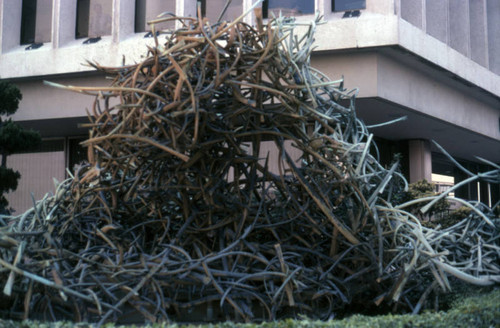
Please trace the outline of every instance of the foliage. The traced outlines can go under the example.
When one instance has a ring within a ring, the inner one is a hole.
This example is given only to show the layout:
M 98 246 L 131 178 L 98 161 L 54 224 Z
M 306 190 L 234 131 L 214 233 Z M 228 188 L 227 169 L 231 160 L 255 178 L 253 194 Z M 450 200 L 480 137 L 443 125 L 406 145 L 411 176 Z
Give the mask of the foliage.
M 17 111 L 19 103 L 22 98 L 22 95 L 19 89 L 14 85 L 4 81 L 0 81 L 0 115 L 12 115 Z
M 18 180 L 20 177 L 20 173 L 9 168 L 4 167 L 0 166 L 0 214 L 2 213 L 2 209 L 6 209 L 8 205 L 6 198 L 2 194 L 12 191 L 16 189 L 18 184 Z
M 38 132 L 31 130 L 24 130 L 21 126 L 10 119 L 5 121 L 0 118 L 0 210 L 0 214 L 7 212 L 8 203 L 5 197 L 3 196 L 5 192 L 13 191 L 17 188 L 18 182 L 21 176 L 19 172 L 7 168 L 7 157 L 13 153 L 32 150 L 39 146 L 41 138 Z M 20 90 L 14 85 L 7 82 L 0 82 L 0 115 L 11 115 L 15 113 L 22 98 Z
M 464 206 L 462 206 L 452 211 L 446 216 L 439 220 L 439 224 L 440 224 L 442 228 L 446 228 L 455 224 L 466 218 L 472 213 L 472 209 L 468 207 Z
M 8 120 L 3 123 L 0 132 L 0 146 L 4 154 L 9 155 L 15 152 L 20 152 L 29 151 L 35 149 L 39 146 L 40 142 L 40 137 L 39 133 L 33 130 L 27 130 L 23 128 L 18 124 L 12 120 Z
M 424 179 L 410 184 L 407 192 L 404 193 L 403 198 L 405 202 L 426 197 L 437 196 L 435 195 L 439 194 L 434 191 L 434 184 L 430 183 Z M 431 217 L 434 214 L 445 212 L 449 209 L 449 203 L 444 199 L 436 203 L 431 209 L 428 213 Z M 421 204 L 416 204 L 407 208 L 411 213 L 416 215 L 421 218 L 419 211 Z

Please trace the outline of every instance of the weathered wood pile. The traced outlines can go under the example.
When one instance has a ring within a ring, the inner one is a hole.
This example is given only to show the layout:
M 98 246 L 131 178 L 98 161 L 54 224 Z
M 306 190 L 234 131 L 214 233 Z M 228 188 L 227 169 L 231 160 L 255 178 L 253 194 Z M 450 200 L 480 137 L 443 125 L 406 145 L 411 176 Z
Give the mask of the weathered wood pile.
M 470 216 L 447 230 L 425 228 L 403 208 L 409 204 L 391 205 L 395 196 L 406 184 L 395 163 L 388 170 L 378 163 L 371 133 L 355 114 L 355 93 L 344 90 L 341 81 L 332 81 L 309 65 L 316 21 L 296 33 L 294 20 L 279 18 L 254 28 L 238 20 L 213 24 L 195 18 L 177 18 L 183 27 L 168 34 L 166 44 L 156 44 L 141 63 L 114 68 L 91 65 L 114 78 L 110 88 L 64 87 L 71 90 L 96 95 L 87 141 L 89 164 L 58 186 L 56 194 L 37 202 L 35 207 L 18 217 L 1 217 L 0 280 L 9 299 L 4 308 L 14 317 L 95 321 L 138 320 L 270 320 L 300 314 L 322 319 L 329 318 L 349 304 L 393 304 L 417 313 L 433 290 L 449 288 L 448 274 L 483 286 L 500 281 L 499 220 L 484 208 L 469 204 L 474 210 Z M 275 164 L 259 150 L 263 141 L 272 142 L 279 157 Z M 471 178 L 499 182 L 500 167 Z M 300 160 L 292 160 L 291 147 L 302 151 Z

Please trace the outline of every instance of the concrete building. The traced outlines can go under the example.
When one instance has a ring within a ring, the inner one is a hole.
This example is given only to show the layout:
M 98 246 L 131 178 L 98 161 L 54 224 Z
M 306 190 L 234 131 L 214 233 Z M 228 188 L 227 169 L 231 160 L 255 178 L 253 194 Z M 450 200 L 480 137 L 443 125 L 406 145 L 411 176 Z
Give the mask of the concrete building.
M 316 46 L 312 64 L 333 79 L 344 77 L 346 88 L 359 88 L 357 103 L 358 115 L 368 124 L 376 124 L 406 115 L 409 119 L 400 123 L 373 129 L 380 147 L 382 160 L 388 162 L 395 152 L 403 155 L 403 168 L 411 182 L 423 179 L 432 180 L 432 173 L 446 176 L 447 185 L 465 178 L 429 140 L 435 140 L 469 169 L 479 171 L 485 168 L 474 156 L 479 156 L 495 163 L 500 163 L 500 0 L 265 0 L 263 6 L 265 15 L 280 11 L 297 15 L 299 20 L 311 20 L 317 10 L 327 22 L 317 27 Z M 84 64 L 87 59 L 105 65 L 116 66 L 138 60 L 145 54 L 145 46 L 152 43 L 150 29 L 146 22 L 162 12 L 169 11 L 180 16 L 195 16 L 197 0 L 0 0 L 0 79 L 14 82 L 22 91 L 23 99 L 13 119 L 41 132 L 44 142 L 38 153 L 12 155 L 8 160 L 8 165 L 20 171 L 23 176 L 18 190 L 9 196 L 11 206 L 20 212 L 32 204 L 30 192 L 38 199 L 53 188 L 52 177 L 61 180 L 66 177 L 65 168 L 70 168 L 85 157 L 85 151 L 77 145 L 86 135 L 86 130 L 78 128 L 78 124 L 86 121 L 85 108 L 91 107 L 92 97 L 59 90 L 44 85 L 43 80 L 72 85 L 107 85 L 105 78 Z M 499 185 L 480 184 L 458 190 L 458 196 L 479 200 L 491 206 L 499 199 Z M 226 0 L 203 0 L 202 10 L 212 21 L 216 20 Z M 249 8 L 255 0 L 234 0 L 223 18 L 234 18 Z M 255 19 L 251 14 L 244 18 L 250 24 Z

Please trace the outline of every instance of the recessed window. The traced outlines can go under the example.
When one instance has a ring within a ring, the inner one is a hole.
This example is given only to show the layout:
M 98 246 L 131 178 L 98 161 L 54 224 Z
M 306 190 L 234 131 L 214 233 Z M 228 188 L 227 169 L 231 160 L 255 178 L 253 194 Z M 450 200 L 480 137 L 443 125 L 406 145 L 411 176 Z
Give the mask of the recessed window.
M 314 0 L 264 0 L 263 5 L 263 14 L 264 18 L 268 18 L 273 17 L 272 15 L 278 16 L 281 11 L 281 15 L 286 16 L 299 16 L 303 15 L 314 14 Z
M 50 42 L 51 40 L 52 7 L 52 0 L 23 0 L 22 3 L 21 31 L 20 44 L 28 44 Z
M 94 38 L 111 34 L 112 16 L 112 1 L 106 0 L 77 0 L 77 17 L 75 37 L 78 38 Z
M 176 0 L 136 0 L 135 7 L 136 8 L 135 15 L 135 33 L 148 32 L 152 30 L 151 26 L 147 22 L 158 18 L 159 15 L 164 14 L 162 17 L 170 17 L 175 14 L 176 8 Z M 175 20 L 155 24 L 155 30 L 172 29 L 175 25 Z
M 226 4 L 227 0 L 203 0 L 201 3 L 202 15 L 207 18 L 211 24 L 216 23 Z M 243 0 L 233 0 L 227 8 L 224 13 L 220 19 L 222 21 L 231 21 L 240 16 L 243 12 Z
M 336 12 L 341 11 L 357 10 L 366 8 L 366 1 L 364 0 L 332 0 L 332 11 Z

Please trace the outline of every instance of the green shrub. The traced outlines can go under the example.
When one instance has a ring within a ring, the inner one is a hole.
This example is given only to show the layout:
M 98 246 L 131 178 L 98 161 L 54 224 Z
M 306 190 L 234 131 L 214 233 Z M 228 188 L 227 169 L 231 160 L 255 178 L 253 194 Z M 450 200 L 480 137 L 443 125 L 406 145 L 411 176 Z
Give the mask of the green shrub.
M 430 183 L 426 179 L 418 181 L 409 185 L 408 191 L 404 192 L 403 197 L 403 202 L 407 202 L 412 200 L 439 195 L 434 190 L 434 184 Z M 424 203 L 420 203 L 407 207 L 406 210 L 418 217 L 422 221 L 426 221 L 424 225 L 434 226 L 436 222 L 429 222 L 429 218 L 433 216 L 441 215 L 444 213 L 446 214 L 449 209 L 449 204 L 446 199 L 442 199 L 435 204 L 425 216 L 418 210 L 426 204 Z

